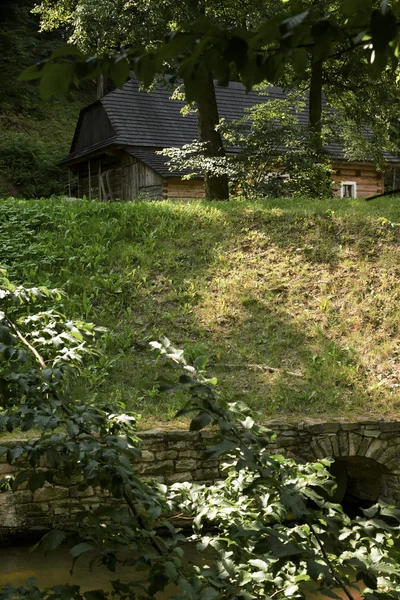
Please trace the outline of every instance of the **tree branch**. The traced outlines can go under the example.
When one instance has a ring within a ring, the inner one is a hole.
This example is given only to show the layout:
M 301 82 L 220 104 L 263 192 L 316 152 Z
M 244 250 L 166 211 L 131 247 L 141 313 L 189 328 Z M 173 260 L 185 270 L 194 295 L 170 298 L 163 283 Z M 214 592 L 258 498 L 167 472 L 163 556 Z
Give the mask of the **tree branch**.
M 391 195 L 399 194 L 400 196 L 400 188 L 396 188 L 395 190 L 390 191 L 379 194 L 366 198 L 366 201 L 368 201 Z
M 285 370 L 284 368 L 275 368 L 271 366 L 267 365 L 263 365 L 248 363 L 214 363 L 214 366 L 218 366 L 227 368 L 244 369 L 248 368 L 265 372 L 272 372 L 270 373 L 276 372 L 281 373 L 300 378 L 305 378 L 304 374 Z
M 333 577 L 345 593 L 350 600 L 355 600 L 353 596 L 344 583 L 340 576 L 335 569 L 331 562 L 321 541 L 312 524 L 309 522 L 309 526 L 314 536 L 321 551 L 325 561 L 329 568 Z
M 10 326 L 12 327 L 16 334 L 18 338 L 31 352 L 33 354 L 40 365 L 42 369 L 46 369 L 46 364 L 44 360 L 38 352 L 28 341 L 18 329 L 14 323 L 7 317 L 7 321 Z

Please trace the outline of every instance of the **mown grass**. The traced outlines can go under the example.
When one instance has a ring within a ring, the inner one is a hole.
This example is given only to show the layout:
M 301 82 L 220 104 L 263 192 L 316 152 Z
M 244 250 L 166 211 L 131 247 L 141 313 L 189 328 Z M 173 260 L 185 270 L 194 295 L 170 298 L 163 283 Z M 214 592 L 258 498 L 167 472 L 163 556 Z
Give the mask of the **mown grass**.
M 64 312 L 106 326 L 109 330 L 104 342 L 105 356 L 76 393 L 82 395 L 116 396 L 144 415 L 144 423 L 164 422 L 171 418 L 180 401 L 159 392 L 153 383 L 163 369 L 149 349 L 149 342 L 165 334 L 174 344 L 185 348 L 189 359 L 208 355 L 210 375 L 217 375 L 223 397 L 245 400 L 265 418 L 351 418 L 363 416 L 394 417 L 400 409 L 399 325 L 400 229 L 400 199 L 384 199 L 371 202 L 330 200 L 278 200 L 186 203 L 176 202 L 110 204 L 82 201 L 18 201 L 10 199 L 0 202 L 0 263 L 7 265 L 11 276 L 22 282 L 63 288 L 68 294 L 61 307 Z

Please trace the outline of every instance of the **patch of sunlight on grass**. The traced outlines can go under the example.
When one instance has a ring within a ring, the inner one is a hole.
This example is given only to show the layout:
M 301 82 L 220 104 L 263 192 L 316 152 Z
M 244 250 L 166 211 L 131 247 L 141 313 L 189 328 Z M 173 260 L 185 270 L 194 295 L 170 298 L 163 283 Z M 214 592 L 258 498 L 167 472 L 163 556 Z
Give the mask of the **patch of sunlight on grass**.
M 97 366 L 88 370 L 75 393 L 115 397 L 143 415 L 143 423 L 166 425 L 185 399 L 159 392 L 154 380 L 166 370 L 149 349 L 149 342 L 165 334 L 177 346 L 185 347 L 190 360 L 207 355 L 209 374 L 217 376 L 224 399 L 244 399 L 264 418 L 330 418 L 360 415 L 394 416 L 398 414 L 400 382 L 399 355 L 400 200 L 393 198 L 369 202 L 302 198 L 220 202 L 185 202 L 179 201 L 115 203 L 7 200 L 0 203 L 0 247 L 6 249 L 0 259 L 15 280 L 63 288 L 70 295 L 57 307 L 69 315 L 92 321 L 109 328 L 102 344 L 104 355 Z

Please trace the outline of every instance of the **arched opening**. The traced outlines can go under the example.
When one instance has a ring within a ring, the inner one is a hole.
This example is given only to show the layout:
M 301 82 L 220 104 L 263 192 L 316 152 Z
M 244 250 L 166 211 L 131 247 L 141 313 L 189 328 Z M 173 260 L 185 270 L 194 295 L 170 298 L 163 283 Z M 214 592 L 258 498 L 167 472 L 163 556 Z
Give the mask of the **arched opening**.
M 389 473 L 388 468 L 374 460 L 375 459 L 359 456 L 353 456 L 349 457 L 340 457 L 336 458 L 330 469 L 337 482 L 337 488 L 334 497 L 334 501 L 341 504 L 346 513 L 350 516 L 355 516 L 361 513 L 361 508 L 367 508 L 376 503 L 379 499 L 383 499 L 387 496 L 386 487 L 386 478 Z

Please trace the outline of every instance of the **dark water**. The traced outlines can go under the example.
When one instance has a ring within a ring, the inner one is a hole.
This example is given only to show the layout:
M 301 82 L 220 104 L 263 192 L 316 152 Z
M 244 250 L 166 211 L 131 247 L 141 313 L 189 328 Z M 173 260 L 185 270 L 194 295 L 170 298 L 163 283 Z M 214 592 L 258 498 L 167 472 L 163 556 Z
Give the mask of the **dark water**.
M 62 583 L 80 585 L 83 592 L 92 589 L 100 589 L 107 590 L 111 589 L 110 580 L 119 579 L 124 582 L 133 579 L 139 580 L 140 575 L 133 576 L 130 567 L 121 567 L 115 574 L 102 567 L 92 571 L 88 570 L 88 560 L 80 560 L 76 565 L 72 577 L 69 572 L 72 564 L 68 546 L 63 546 L 52 552 L 49 556 L 45 557 L 40 549 L 34 552 L 29 552 L 29 546 L 0 548 L 0 588 L 8 584 L 15 586 L 24 585 L 27 579 L 33 577 L 37 578 L 36 585 L 41 588 Z M 199 557 L 194 546 L 189 544 L 184 547 L 185 560 L 199 562 Z M 171 585 L 162 593 L 157 594 L 158 600 L 167 600 L 177 588 Z M 304 600 L 327 600 L 329 599 L 319 594 L 306 592 Z M 342 590 L 334 589 L 335 593 L 344 600 L 347 600 Z M 361 600 L 360 594 L 352 588 L 352 593 L 355 600 Z M 207 562 L 213 558 L 209 557 Z
M 97 568 L 92 571 L 88 571 L 88 561 L 83 560 L 76 563 L 73 576 L 69 572 L 72 563 L 68 547 L 60 547 L 45 558 L 41 551 L 30 552 L 28 546 L 0 548 L 0 587 L 9 584 L 13 586 L 24 585 L 27 579 L 31 577 L 37 577 L 37 586 L 42 587 L 51 586 L 62 583 L 80 585 L 83 591 L 90 589 L 110 589 L 110 580 L 116 579 L 127 580 L 131 577 L 129 567 L 122 568 L 116 573 L 112 573 L 104 568 Z

